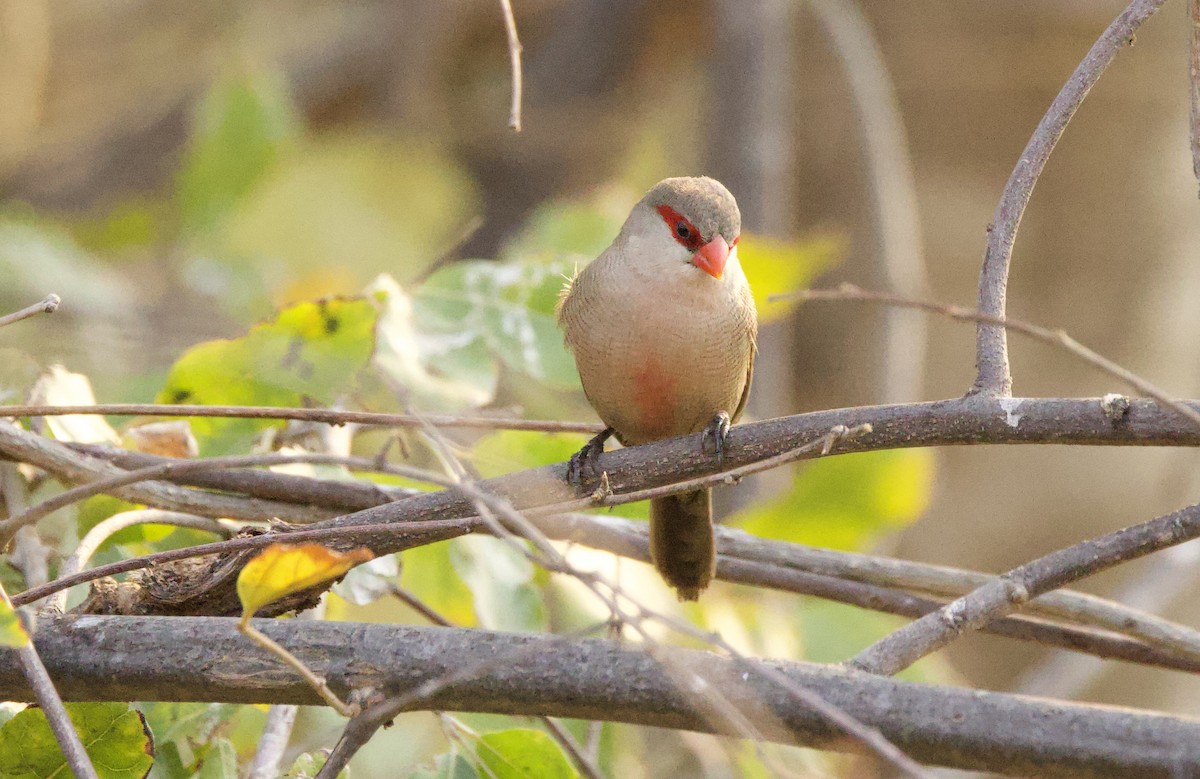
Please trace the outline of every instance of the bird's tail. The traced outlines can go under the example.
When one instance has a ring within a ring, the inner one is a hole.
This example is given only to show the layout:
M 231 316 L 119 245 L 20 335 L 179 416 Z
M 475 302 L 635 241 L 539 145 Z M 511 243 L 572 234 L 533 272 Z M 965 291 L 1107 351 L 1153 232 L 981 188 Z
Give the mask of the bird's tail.
M 716 558 L 711 509 L 711 490 L 706 489 L 654 499 L 650 501 L 650 546 L 652 562 L 667 583 L 676 589 L 679 599 L 685 601 L 697 600 L 700 592 L 706 588 L 714 575 Z

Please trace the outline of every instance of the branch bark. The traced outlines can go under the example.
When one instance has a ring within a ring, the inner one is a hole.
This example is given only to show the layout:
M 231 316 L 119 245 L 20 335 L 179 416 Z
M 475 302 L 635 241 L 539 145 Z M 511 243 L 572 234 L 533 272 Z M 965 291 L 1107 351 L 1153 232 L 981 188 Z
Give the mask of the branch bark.
M 506 653 L 521 653 L 522 663 L 494 664 L 487 674 L 444 687 L 421 703 L 422 709 L 562 716 L 706 731 L 714 727 L 696 709 L 690 694 L 676 689 L 668 673 L 643 650 L 611 642 L 445 628 L 255 620 L 257 627 L 298 655 L 342 694 L 370 688 L 389 694 Z M 1200 773 L 1200 721 L 1108 707 L 1096 707 L 996 693 L 913 684 L 806 663 L 753 661 L 785 676 L 885 734 L 893 743 L 924 762 L 1025 775 L 1076 777 L 1168 777 Z M 86 616 L 41 621 L 36 638 L 38 649 L 65 698 L 76 700 L 196 700 L 245 703 L 320 704 L 315 692 L 275 658 L 247 651 L 249 642 L 234 629 L 235 620 L 220 618 L 151 618 Z M 831 742 L 828 726 L 762 673 L 748 672 L 745 662 L 695 650 L 672 649 L 673 661 L 709 682 L 737 705 L 769 710 L 782 725 L 763 734 L 772 740 L 844 749 L 847 742 Z M 27 701 L 30 688 L 12 662 L 0 662 L 0 698 Z
M 1166 0 L 1134 0 L 1106 29 L 1074 71 L 1039 123 L 1012 172 L 1000 200 L 991 225 L 979 285 L 978 311 L 988 316 L 1003 318 L 1006 312 L 1006 294 L 1010 263 L 1018 228 L 1035 186 L 1053 149 L 1079 106 L 1103 73 L 1125 46 L 1129 45 L 1136 31 Z M 1008 358 L 1006 330 L 1002 325 L 981 322 L 977 326 L 977 378 L 970 392 L 1002 396 L 1011 395 L 1012 381 Z

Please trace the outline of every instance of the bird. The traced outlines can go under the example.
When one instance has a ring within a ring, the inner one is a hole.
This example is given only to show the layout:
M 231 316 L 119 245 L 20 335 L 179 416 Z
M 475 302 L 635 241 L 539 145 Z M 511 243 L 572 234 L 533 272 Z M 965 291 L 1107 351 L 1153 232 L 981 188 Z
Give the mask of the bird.
M 751 290 L 737 256 L 742 221 L 735 197 L 716 179 L 701 176 L 667 178 L 652 187 L 633 208 L 610 246 L 569 280 L 560 296 L 556 317 L 576 363 L 585 396 L 606 427 L 569 460 L 568 479 L 577 485 L 596 473 L 595 461 L 610 436 L 629 446 L 703 431 L 705 448 L 714 450 L 719 463 L 723 458 L 729 428 L 746 408 L 756 352 L 757 316 Z M 710 488 L 650 500 L 650 547 L 652 563 L 681 601 L 696 601 L 714 576 L 716 558 Z

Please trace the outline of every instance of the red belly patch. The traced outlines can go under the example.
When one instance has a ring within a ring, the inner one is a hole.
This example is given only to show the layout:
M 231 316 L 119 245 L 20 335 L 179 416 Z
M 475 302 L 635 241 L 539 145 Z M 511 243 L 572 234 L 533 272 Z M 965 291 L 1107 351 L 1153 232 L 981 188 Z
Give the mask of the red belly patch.
M 641 436 L 649 439 L 667 437 L 673 434 L 672 426 L 676 401 L 676 381 L 666 373 L 660 360 L 654 356 L 643 362 L 634 375 L 634 399 L 640 418 Z

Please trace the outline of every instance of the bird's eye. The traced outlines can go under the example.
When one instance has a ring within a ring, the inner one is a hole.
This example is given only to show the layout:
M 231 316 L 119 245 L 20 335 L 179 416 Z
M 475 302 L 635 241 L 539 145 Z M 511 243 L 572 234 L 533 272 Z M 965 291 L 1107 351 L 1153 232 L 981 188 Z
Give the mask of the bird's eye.
M 691 238 L 691 231 L 685 222 L 681 221 L 676 223 L 675 230 L 676 234 L 681 238 L 685 240 Z

